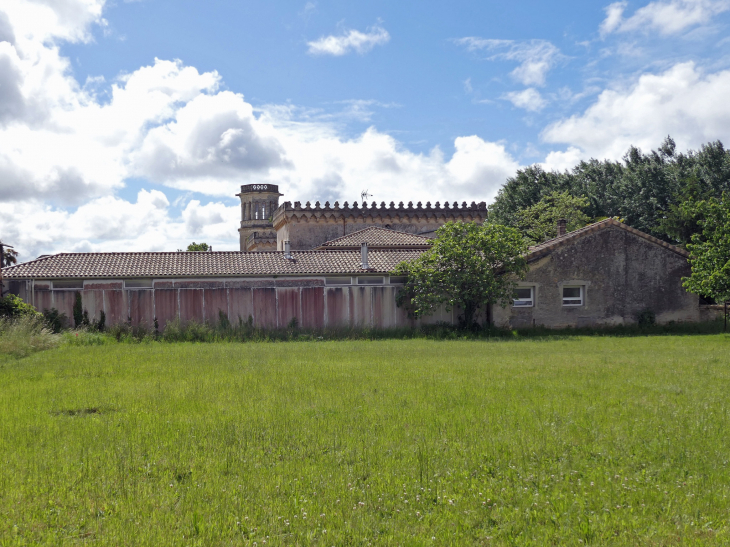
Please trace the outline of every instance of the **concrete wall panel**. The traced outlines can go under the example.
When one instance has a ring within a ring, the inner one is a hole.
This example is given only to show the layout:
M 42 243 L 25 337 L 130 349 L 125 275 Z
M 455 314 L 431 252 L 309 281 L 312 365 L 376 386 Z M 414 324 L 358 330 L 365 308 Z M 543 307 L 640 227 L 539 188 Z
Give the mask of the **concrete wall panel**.
M 111 325 L 126 322 L 128 318 L 128 314 L 127 295 L 125 291 L 121 290 L 105 290 L 103 295 L 104 303 L 104 309 L 106 316 L 106 324 Z
M 314 288 L 301 288 L 301 306 L 302 312 L 301 327 L 309 329 L 321 329 L 325 327 L 325 298 L 324 293 L 325 289 L 322 287 Z
M 99 290 L 84 290 L 80 291 L 82 296 L 82 309 L 88 312 L 89 321 L 98 320 L 99 316 L 99 311 L 103 310 L 103 291 Z
M 192 321 L 199 323 L 204 322 L 204 312 L 203 289 L 178 289 L 178 299 L 180 311 L 180 316 L 181 322 L 186 323 Z
M 277 296 L 278 322 L 278 326 L 282 328 L 287 326 L 294 317 L 297 321 L 300 326 L 302 322 L 300 310 L 300 288 L 276 288 Z
M 249 316 L 253 319 L 254 310 L 252 296 L 252 289 L 248 288 L 228 288 L 229 310 L 229 319 L 233 325 L 239 325 L 240 323 L 247 324 Z
M 387 286 L 372 287 L 373 295 L 373 326 L 377 328 L 392 328 L 396 326 L 396 315 L 395 288 Z
M 372 287 L 359 286 L 361 287 L 352 287 L 351 292 L 350 321 L 350 325 L 355 328 L 372 327 Z
M 215 325 L 219 323 L 219 311 L 222 311 L 223 315 L 227 317 L 228 315 L 228 293 L 227 289 L 204 289 L 205 321 L 212 325 Z
M 256 327 L 263 328 L 277 328 L 276 288 L 257 288 L 252 290 L 253 294 L 254 323 Z
M 350 302 L 350 288 L 326 288 L 326 301 L 327 317 L 326 328 L 340 328 L 349 326 L 350 320 L 349 306 Z
M 162 330 L 168 322 L 179 318 L 178 309 L 178 291 L 174 289 L 154 289 L 154 308 L 159 327 Z M 146 291 L 136 291 L 139 292 L 148 292 Z
M 138 326 L 142 325 L 150 328 L 154 328 L 154 321 L 155 313 L 154 306 L 155 302 L 153 290 L 127 290 L 126 294 L 129 304 L 129 317 L 133 326 Z M 124 320 L 128 320 L 125 316 Z
M 75 291 L 63 290 L 65 291 L 56 290 L 53 291 L 52 306 L 56 308 L 60 313 L 64 313 L 69 319 L 69 324 L 72 328 L 74 326 L 73 313 L 73 307 L 75 300 Z
M 52 295 L 51 291 L 40 291 L 36 290 L 35 295 L 35 307 L 38 311 L 42 312 L 46 310 L 50 310 L 50 308 L 54 307 Z

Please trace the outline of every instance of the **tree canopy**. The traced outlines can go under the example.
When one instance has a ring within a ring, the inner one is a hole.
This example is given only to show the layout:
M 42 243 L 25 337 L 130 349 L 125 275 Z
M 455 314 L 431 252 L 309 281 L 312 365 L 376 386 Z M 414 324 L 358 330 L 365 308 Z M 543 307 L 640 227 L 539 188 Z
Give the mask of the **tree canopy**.
M 192 243 L 188 245 L 186 251 L 190 252 L 193 251 L 209 251 L 210 249 L 209 245 L 208 244 L 203 242 L 201 243 L 192 242 Z
M 630 147 L 621 161 L 597 160 L 582 161 L 570 171 L 548 172 L 537 164 L 520 170 L 506 181 L 490 209 L 490 221 L 514 227 L 519 226 L 520 212 L 534 206 L 547 196 L 556 192 L 587 199 L 588 203 L 583 212 L 592 219 L 618 217 L 631 226 L 674 244 L 685 245 L 691 241 L 691 236 L 698 232 L 698 211 L 682 206 L 687 200 L 699 201 L 711 198 L 720 198 L 723 192 L 730 192 L 730 153 L 720 141 L 705 144 L 698 150 L 679 153 L 673 140 L 669 136 L 658 149 L 645 153 L 635 147 Z
M 394 274 L 408 276 L 406 286 L 397 296 L 397 305 L 406 307 L 412 317 L 430 315 L 444 304 L 447 311 L 457 307 L 463 311 L 462 325 L 470 328 L 474 325 L 477 312 L 485 306 L 497 303 L 504 306 L 510 303 L 513 297 L 516 280 L 523 277 L 527 270 L 525 255 L 527 246 L 518 229 L 495 224 L 479 225 L 475 223 L 449 222 L 437 230 L 437 236 L 431 248 L 413 262 L 403 262 L 396 267 Z
M 567 192 L 554 192 L 547 195 L 534 205 L 518 211 L 516 215 L 516 225 L 529 244 L 537 244 L 556 237 L 558 220 L 565 219 L 567 231 L 572 231 L 582 227 L 589 223 L 590 219 L 583 211 L 588 205 L 588 199 L 583 197 L 574 197 Z
M 703 219 L 699 221 L 701 233 L 693 235 L 691 243 L 687 245 L 691 256 L 689 260 L 692 272 L 690 277 L 684 279 L 684 287 L 691 292 L 720 301 L 730 301 L 730 193 L 724 193 L 721 199 L 712 198 L 698 204 L 698 208 L 702 213 Z

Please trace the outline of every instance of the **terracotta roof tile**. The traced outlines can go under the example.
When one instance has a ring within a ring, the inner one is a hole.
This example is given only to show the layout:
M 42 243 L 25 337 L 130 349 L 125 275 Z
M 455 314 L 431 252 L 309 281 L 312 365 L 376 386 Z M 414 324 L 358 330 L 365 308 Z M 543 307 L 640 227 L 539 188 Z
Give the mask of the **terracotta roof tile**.
M 293 260 L 287 260 L 282 252 L 162 252 L 96 253 L 63 253 L 44 257 L 3 269 L 3 277 L 10 279 L 35 278 L 108 278 L 200 276 L 204 277 L 241 276 L 355 274 L 362 273 L 360 251 L 341 250 L 335 251 L 292 251 Z M 421 254 L 420 250 L 374 251 L 369 252 L 370 273 L 388 273 L 400 262 L 413 260 Z
M 363 242 L 367 242 L 369 247 L 379 248 L 388 247 L 407 247 L 411 248 L 415 247 L 425 249 L 431 245 L 432 239 L 419 235 L 375 226 L 366 228 L 324 243 L 318 248 L 325 249 L 345 247 L 359 248 Z

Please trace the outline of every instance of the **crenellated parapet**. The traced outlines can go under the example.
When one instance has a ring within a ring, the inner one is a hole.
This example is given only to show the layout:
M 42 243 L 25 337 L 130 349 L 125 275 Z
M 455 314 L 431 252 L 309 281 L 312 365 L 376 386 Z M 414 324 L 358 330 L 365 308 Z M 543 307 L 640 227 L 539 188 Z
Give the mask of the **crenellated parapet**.
M 337 202 L 313 203 L 285 202 L 274 211 L 273 226 L 277 233 L 277 249 L 282 250 L 284 241 L 290 240 L 292 249 L 303 250 L 315 248 L 325 242 L 374 225 L 411 233 L 432 236 L 436 229 L 449 221 L 484 222 L 487 218 L 487 206 L 485 202 L 476 203 L 472 201 L 471 204 L 454 202 L 399 203 L 372 202 L 371 204 L 354 202 L 351 206 L 347 201 L 341 205 Z

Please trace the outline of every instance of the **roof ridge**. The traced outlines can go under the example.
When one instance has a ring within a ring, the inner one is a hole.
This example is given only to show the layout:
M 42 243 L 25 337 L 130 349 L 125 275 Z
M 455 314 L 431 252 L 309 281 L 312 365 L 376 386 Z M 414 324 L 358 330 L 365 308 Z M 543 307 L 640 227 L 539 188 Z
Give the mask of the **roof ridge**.
M 550 251 L 561 246 L 565 243 L 592 232 L 612 226 L 619 228 L 678 254 L 684 257 L 690 257 L 687 251 L 619 221 L 614 218 L 608 218 L 606 219 L 592 223 L 565 234 L 528 248 L 527 258 L 537 258 Z

